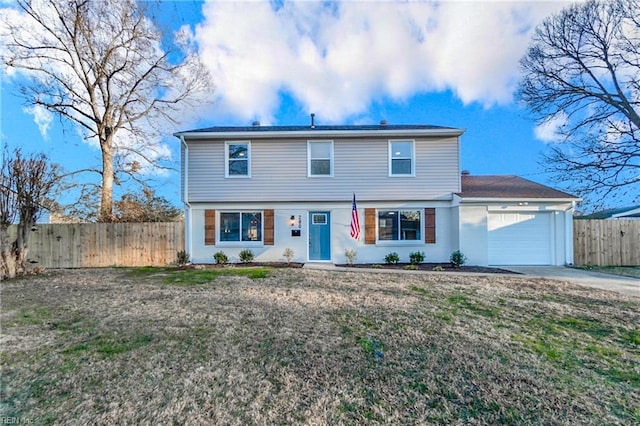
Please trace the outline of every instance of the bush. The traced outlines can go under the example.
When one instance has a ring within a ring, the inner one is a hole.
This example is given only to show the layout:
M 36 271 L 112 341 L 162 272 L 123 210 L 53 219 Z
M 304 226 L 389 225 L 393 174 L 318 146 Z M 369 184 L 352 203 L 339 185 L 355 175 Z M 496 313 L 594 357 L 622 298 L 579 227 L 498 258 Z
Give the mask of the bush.
M 424 262 L 425 258 L 425 256 L 424 252 L 413 252 L 409 254 L 410 262 L 413 265 L 418 265 Z
M 392 252 L 388 254 L 387 254 L 384 259 L 386 264 L 397 264 L 400 260 L 399 256 L 396 252 Z
M 459 250 L 457 250 L 452 253 L 450 257 L 450 261 L 452 264 L 454 268 L 458 268 L 466 263 L 466 256 Z
M 190 256 L 186 251 L 182 250 L 177 252 L 176 263 L 179 266 L 183 266 L 187 265 L 190 261 Z
M 417 264 L 411 264 L 409 265 L 404 266 L 405 271 L 406 270 L 419 270 L 419 268 Z
M 291 263 L 294 257 L 295 257 L 294 252 L 292 249 L 288 248 L 286 248 L 283 253 L 283 256 L 287 262 L 287 263 Z
M 346 249 L 345 251 L 345 255 L 347 262 L 348 265 L 353 265 L 355 262 L 357 258 L 357 254 L 356 250 L 352 249 Z
M 239 256 L 240 261 L 243 263 L 249 263 L 253 261 L 254 259 L 254 255 L 252 251 L 248 249 L 243 249 L 245 250 L 240 251 Z
M 227 262 L 228 264 L 228 258 L 226 254 L 222 251 L 217 251 L 219 252 L 214 253 L 213 257 L 214 257 L 216 264 L 225 265 Z

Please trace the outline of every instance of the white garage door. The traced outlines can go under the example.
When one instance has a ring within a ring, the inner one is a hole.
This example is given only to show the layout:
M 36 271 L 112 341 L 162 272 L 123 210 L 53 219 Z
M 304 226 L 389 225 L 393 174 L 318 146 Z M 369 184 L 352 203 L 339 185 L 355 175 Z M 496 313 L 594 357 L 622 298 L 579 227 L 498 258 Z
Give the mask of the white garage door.
M 552 247 L 553 229 L 551 225 L 551 213 L 529 212 L 531 213 L 490 213 L 488 217 L 488 253 L 490 265 L 548 265 L 552 263 Z

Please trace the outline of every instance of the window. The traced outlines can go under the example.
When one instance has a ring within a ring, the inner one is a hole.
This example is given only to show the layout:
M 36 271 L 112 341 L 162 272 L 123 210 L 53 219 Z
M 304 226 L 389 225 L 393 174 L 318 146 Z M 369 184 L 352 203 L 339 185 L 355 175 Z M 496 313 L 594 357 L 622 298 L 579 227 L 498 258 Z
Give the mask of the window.
M 250 142 L 240 142 L 227 142 L 225 145 L 225 177 L 250 177 Z
M 413 241 L 421 239 L 421 215 L 419 210 L 382 210 L 378 212 L 378 241 L 393 241 L 408 240 Z
M 389 141 L 389 176 L 414 176 L 415 171 L 414 160 L 414 142 L 410 140 L 401 140 L 397 141 Z
M 251 241 L 258 242 L 262 241 L 262 212 L 220 212 L 220 242 L 247 242 Z
M 330 177 L 333 176 L 333 141 L 308 141 L 308 176 L 326 176 Z

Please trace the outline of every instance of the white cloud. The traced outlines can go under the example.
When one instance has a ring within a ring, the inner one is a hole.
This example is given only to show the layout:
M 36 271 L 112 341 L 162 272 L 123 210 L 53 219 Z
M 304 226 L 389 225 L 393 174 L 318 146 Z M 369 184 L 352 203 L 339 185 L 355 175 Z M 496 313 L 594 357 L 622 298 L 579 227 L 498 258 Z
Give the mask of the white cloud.
M 565 112 L 561 112 L 553 116 L 543 122 L 534 128 L 535 137 L 541 141 L 547 143 L 553 143 L 562 141 L 561 129 L 568 124 L 568 117 Z
M 435 3 L 353 2 L 338 3 L 300 2 L 275 5 L 264 2 L 210 2 L 203 5 L 204 20 L 196 29 L 195 35 L 204 61 L 209 66 L 216 84 L 216 114 L 234 116 L 248 121 L 253 118 L 270 121 L 279 104 L 281 92 L 287 92 L 309 112 L 316 112 L 326 121 L 339 121 L 365 112 L 372 101 L 385 97 L 401 100 L 414 94 L 431 90 L 451 90 L 465 103 L 478 102 L 486 106 L 509 103 L 518 78 L 518 60 L 525 52 L 532 30 L 545 17 L 567 4 L 556 2 L 514 2 L 445 2 Z
M 35 105 L 31 107 L 24 107 L 23 110 L 26 114 L 32 115 L 34 121 L 38 127 L 43 139 L 48 140 L 48 131 L 53 120 L 53 114 L 41 105 Z

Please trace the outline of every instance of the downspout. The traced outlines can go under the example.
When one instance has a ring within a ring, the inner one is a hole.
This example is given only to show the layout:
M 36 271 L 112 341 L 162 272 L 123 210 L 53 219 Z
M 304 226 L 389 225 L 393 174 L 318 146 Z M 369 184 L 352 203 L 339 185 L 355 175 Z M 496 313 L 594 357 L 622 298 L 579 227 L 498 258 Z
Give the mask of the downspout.
M 189 166 L 188 168 L 189 150 L 183 135 L 180 135 L 180 139 L 184 150 L 184 158 L 183 169 L 184 175 L 183 177 L 182 200 L 185 207 L 185 250 L 190 256 L 193 254 L 192 239 L 192 213 L 188 195 L 188 184 Z

